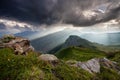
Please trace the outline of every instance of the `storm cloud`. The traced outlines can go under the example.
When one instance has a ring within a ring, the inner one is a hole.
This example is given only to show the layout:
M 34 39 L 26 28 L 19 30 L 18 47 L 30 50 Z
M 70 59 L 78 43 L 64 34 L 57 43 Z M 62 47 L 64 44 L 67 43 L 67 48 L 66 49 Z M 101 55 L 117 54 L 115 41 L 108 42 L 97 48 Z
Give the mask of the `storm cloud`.
M 67 24 L 71 24 L 79 26 L 88 26 L 103 22 L 105 22 L 113 19 L 117 19 L 117 21 L 120 21 L 120 0 L 1 0 L 0 3 L 0 16 L 3 17 L 8 17 L 17 19 L 23 21 L 29 22 L 33 22 L 41 24 L 51 24 L 55 23 L 60 22 Z
M 6 26 L 2 23 L 0 23 L 0 30 L 2 30 L 6 29 Z

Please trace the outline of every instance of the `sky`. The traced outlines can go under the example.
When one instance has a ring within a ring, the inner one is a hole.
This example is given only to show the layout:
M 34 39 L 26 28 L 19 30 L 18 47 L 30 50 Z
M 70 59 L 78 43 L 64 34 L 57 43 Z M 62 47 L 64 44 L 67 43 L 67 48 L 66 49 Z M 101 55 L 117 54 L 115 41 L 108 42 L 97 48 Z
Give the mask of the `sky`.
M 54 32 L 56 32 L 49 28 L 52 28 L 57 31 L 62 30 L 66 28 L 74 29 L 86 32 L 104 32 L 107 28 L 108 33 L 110 31 L 119 31 L 120 25 L 120 0 L 0 0 L 0 32 L 7 32 L 18 33 L 22 31 L 29 30 L 35 30 L 46 31 L 50 30 Z

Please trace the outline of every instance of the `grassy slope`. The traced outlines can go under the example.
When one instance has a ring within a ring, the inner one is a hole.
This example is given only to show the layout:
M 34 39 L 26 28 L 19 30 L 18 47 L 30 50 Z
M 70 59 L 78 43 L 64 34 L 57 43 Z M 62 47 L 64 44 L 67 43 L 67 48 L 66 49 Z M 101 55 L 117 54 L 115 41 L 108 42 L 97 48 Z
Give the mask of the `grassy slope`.
M 120 50 L 119 52 L 111 53 L 108 54 L 110 59 L 119 63 L 120 63 Z
M 103 51 L 109 53 L 109 52 L 113 52 L 120 51 L 120 45 L 109 45 L 107 46 L 95 43 L 91 44 L 96 47 L 98 50 Z
M 37 55 L 35 55 L 32 51 L 28 56 L 14 55 L 12 50 L 10 49 L 0 49 L 0 80 L 118 80 L 120 79 L 120 75 L 119 75 L 114 71 L 109 69 L 101 68 L 101 73 L 93 75 L 79 68 L 71 67 L 65 64 L 64 61 L 60 61 L 60 63 L 55 67 L 54 67 L 50 64 L 49 63 L 38 60 Z M 102 52 L 93 51 L 85 49 L 86 50 L 82 49 L 75 48 L 74 50 L 73 48 L 73 52 L 77 52 L 82 51 L 81 54 L 81 56 L 76 54 L 77 55 L 72 55 L 76 57 L 76 60 L 78 59 L 83 60 L 83 61 L 96 56 L 101 57 L 105 56 L 104 55 L 100 53 Z M 64 51 L 66 52 L 70 52 L 72 51 Z M 99 55 L 94 55 L 97 53 Z M 68 50 L 72 50 L 70 49 L 68 48 Z M 69 53 L 68 53 L 66 54 L 68 55 Z M 75 56 L 80 56 L 78 57 Z M 69 54 L 73 54 L 71 53 Z M 70 59 L 70 56 L 69 57 Z M 87 56 L 89 57 L 86 57 Z M 84 59 L 81 59 L 82 58 Z
M 69 60 L 70 59 L 80 61 L 86 61 L 93 58 L 101 57 L 105 57 L 105 56 L 104 52 L 100 52 L 100 51 L 86 48 L 70 47 L 62 50 L 57 53 L 56 54 L 57 57 L 64 60 Z
M 36 55 L 31 52 L 28 56 L 14 55 L 12 50 L 8 49 L 1 49 L 0 52 L 0 80 L 85 80 L 83 79 L 88 80 L 90 80 L 92 77 L 92 75 L 88 73 L 88 72 L 81 69 L 76 68 L 72 67 L 71 67 L 67 65 L 63 62 L 61 62 L 55 67 L 54 67 L 50 64 L 49 63 L 38 60 Z M 83 74 L 85 75 L 82 75 Z
M 95 50 L 86 48 L 72 47 L 68 47 L 70 48 L 63 49 L 55 54 L 57 57 L 63 60 L 73 60 L 82 61 L 86 61 L 90 59 L 95 58 L 107 57 L 109 59 L 117 62 L 120 63 L 120 51 L 115 52 L 115 51 L 107 53 L 106 52 L 102 52 L 98 50 Z
M 112 60 L 117 62 L 120 63 L 120 52 L 113 53 L 112 52 L 110 56 L 110 54 L 106 54 L 103 52 L 96 50 L 85 48 L 71 47 L 64 49 L 60 51 L 57 53 L 56 54 L 57 57 L 64 60 L 71 60 L 69 59 L 81 61 L 86 61 L 92 58 L 94 58 L 101 57 L 99 58 L 103 57 L 107 57 Z M 119 80 L 120 79 L 120 75 L 115 71 L 111 69 L 106 69 L 108 68 L 101 67 L 101 73 L 95 74 L 94 78 L 91 80 Z

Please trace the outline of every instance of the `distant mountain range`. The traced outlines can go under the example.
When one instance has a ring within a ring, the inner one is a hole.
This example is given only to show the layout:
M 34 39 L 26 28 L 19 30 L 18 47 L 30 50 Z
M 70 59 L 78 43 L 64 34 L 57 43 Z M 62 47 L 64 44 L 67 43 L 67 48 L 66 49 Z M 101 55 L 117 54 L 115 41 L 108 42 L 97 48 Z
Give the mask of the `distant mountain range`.
M 42 37 L 41 36 L 41 32 L 39 31 L 26 31 L 19 33 L 15 34 L 15 36 L 21 36 L 27 38 L 31 41 L 32 46 L 34 47 L 36 51 L 39 51 L 43 53 L 55 53 L 61 49 L 71 46 L 77 46 L 81 47 L 80 46 L 84 47 L 93 48 L 95 49 L 96 47 L 101 50 L 108 51 L 115 51 L 120 49 L 119 47 L 120 47 L 119 45 L 120 41 L 120 33 L 116 33 L 94 34 L 83 34 L 79 32 L 73 30 L 67 29 L 65 29 L 65 30 L 49 34 Z M 114 46 L 112 45 L 106 46 L 95 43 L 92 42 L 97 42 L 104 43 L 106 42 L 106 44 L 115 44 Z M 0 32 L 0 36 L 2 36 L 7 33 L 3 32 Z M 108 39 L 106 40 L 105 38 L 106 38 Z M 105 36 L 106 34 L 106 37 Z
M 31 36 L 33 36 L 39 32 L 37 31 L 23 31 L 25 32 L 17 33 L 16 32 L 15 36 L 21 36 L 26 38 L 31 39 Z
M 57 52 L 63 49 L 71 47 L 75 47 L 86 48 L 96 50 L 107 52 L 111 52 L 118 51 L 120 50 L 120 45 L 115 46 L 117 45 L 111 45 L 107 46 L 96 43 L 93 43 L 87 40 L 75 35 L 73 35 L 69 36 L 69 38 L 65 41 L 66 42 L 62 44 L 53 49 L 48 53 L 51 53 L 52 54 Z
M 96 49 L 96 45 L 95 47 L 94 44 L 91 42 L 85 39 L 81 38 L 80 37 L 75 35 L 70 35 L 72 36 L 68 36 L 70 37 L 66 39 L 66 41 L 62 44 L 51 50 L 49 53 L 53 53 L 52 54 L 57 52 L 61 50 L 62 49 L 64 49 L 70 47 L 83 47 L 81 48 L 85 47 L 84 48 Z
M 43 53 L 47 53 L 58 46 L 64 43 L 65 41 L 69 36 L 72 32 L 73 31 L 66 30 L 65 31 L 61 31 L 51 34 L 50 34 L 46 36 L 42 37 L 32 40 L 31 41 L 32 46 L 38 51 L 41 51 Z

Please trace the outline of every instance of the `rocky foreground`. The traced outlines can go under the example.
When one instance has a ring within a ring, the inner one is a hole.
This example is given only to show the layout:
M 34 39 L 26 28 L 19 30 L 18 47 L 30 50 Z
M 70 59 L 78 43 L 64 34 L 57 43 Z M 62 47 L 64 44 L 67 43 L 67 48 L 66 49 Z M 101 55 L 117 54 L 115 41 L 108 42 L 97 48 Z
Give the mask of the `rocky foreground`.
M 0 73 L 0 80 L 14 80 L 15 78 L 19 80 L 19 79 L 24 80 L 84 80 L 82 79 L 87 80 L 111 80 L 111 78 L 107 77 L 112 75 L 111 69 L 114 73 L 115 75 L 112 77 L 117 77 L 112 80 L 119 80 L 120 72 L 120 68 L 119 63 L 110 60 L 106 58 L 94 58 L 87 61 L 81 62 L 83 61 L 75 61 L 70 59 L 66 61 L 59 59 L 54 55 L 50 54 L 39 54 L 39 57 L 37 54 L 33 59 L 34 53 L 34 48 L 30 45 L 30 41 L 27 39 L 21 37 L 17 37 L 9 35 L 7 35 L 0 39 L 0 47 L 2 51 L 0 53 L 0 70 L 2 73 Z M 12 51 L 13 54 L 8 53 L 10 52 L 3 51 L 7 48 L 8 48 L 12 49 L 13 53 Z M 104 68 L 104 69 L 107 70 L 109 71 L 103 74 L 103 71 L 100 70 Z M 29 58 L 29 54 L 30 56 L 32 51 L 33 53 L 31 58 Z M 21 72 L 21 68 L 24 73 L 25 73 L 24 76 Z M 26 67 L 25 68 L 25 69 L 20 67 L 19 69 L 18 66 Z M 20 58 L 21 61 L 15 62 Z M 83 70 L 85 70 L 85 72 L 80 72 Z M 26 68 L 28 70 L 28 74 L 26 70 Z M 111 75 L 107 75 L 105 74 L 109 74 L 110 73 Z M 17 70 L 20 71 L 20 72 L 15 71 Z M 86 75 L 86 72 L 88 74 L 90 75 Z M 7 75 L 3 74 L 4 73 L 8 74 Z M 18 76 L 23 76 L 19 78 Z M 74 75 L 78 75 L 79 76 L 74 76 Z M 28 59 L 28 62 L 25 61 L 27 61 Z M 4 68 L 2 67 L 5 66 Z M 94 76 L 96 75 L 97 77 Z M 24 61 L 22 61 L 23 59 Z M 2 62 L 3 60 L 3 64 Z M 5 67 L 5 71 L 4 69 Z M 80 69 L 81 71 L 79 71 Z M 12 77 L 13 75 L 13 79 Z M 24 55 L 26 56 L 23 56 Z
M 66 63 L 70 65 L 71 66 L 73 66 L 81 68 L 91 73 L 100 73 L 100 68 L 103 67 L 109 68 L 115 70 L 119 73 L 120 73 L 120 67 L 117 62 L 111 61 L 109 59 L 105 58 L 96 58 L 89 60 L 85 62 L 77 61 L 74 63 L 71 62 L 73 61 L 67 61 Z
M 12 48 L 14 50 L 15 54 L 18 54 L 25 55 L 30 51 L 34 51 L 34 48 L 30 45 L 30 41 L 27 39 L 20 37 L 16 37 L 12 35 L 6 35 L 0 39 L 0 47 L 3 48 Z

